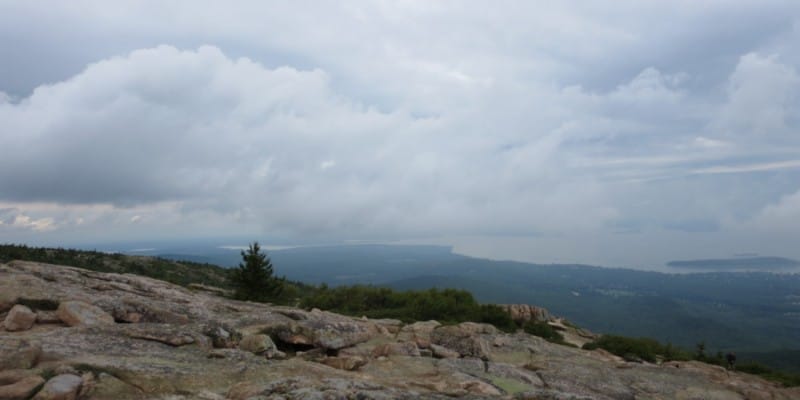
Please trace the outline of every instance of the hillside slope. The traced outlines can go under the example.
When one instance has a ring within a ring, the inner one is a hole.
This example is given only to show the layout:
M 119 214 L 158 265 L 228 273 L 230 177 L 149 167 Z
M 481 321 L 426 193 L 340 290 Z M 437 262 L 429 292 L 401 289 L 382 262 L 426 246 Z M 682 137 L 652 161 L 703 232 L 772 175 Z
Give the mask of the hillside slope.
M 233 301 L 142 276 L 106 273 L 38 263 L 17 261 L 0 265 L 0 317 L 5 321 L 0 332 L 0 396 L 27 398 L 37 392 L 40 399 L 57 392 L 83 399 L 145 399 L 353 398 L 374 399 L 410 398 L 629 399 L 793 399 L 800 398 L 800 388 L 783 388 L 759 378 L 696 362 L 673 362 L 661 364 L 629 363 L 601 351 L 589 351 L 553 344 L 523 333 L 505 334 L 488 325 L 469 323 L 446 326 L 431 321 L 405 325 L 397 321 L 347 317 L 327 312 Z

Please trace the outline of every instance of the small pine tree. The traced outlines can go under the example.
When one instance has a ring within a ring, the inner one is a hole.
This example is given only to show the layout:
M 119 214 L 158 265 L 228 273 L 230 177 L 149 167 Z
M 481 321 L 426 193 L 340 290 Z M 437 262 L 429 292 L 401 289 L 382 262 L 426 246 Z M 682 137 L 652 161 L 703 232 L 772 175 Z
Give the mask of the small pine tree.
M 246 300 L 262 302 L 274 301 L 278 299 L 282 292 L 285 279 L 275 277 L 272 264 L 266 254 L 262 253 L 258 242 L 253 242 L 246 251 L 241 252 L 243 260 L 236 269 L 232 269 L 230 278 L 232 286 L 235 288 L 234 298 L 241 300 Z

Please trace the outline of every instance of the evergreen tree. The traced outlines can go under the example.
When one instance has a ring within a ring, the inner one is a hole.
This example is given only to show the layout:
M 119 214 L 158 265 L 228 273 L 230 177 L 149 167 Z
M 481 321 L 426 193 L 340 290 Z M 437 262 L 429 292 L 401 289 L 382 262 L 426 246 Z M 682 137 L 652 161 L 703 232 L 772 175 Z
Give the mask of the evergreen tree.
M 275 277 L 272 264 L 266 254 L 262 253 L 258 242 L 251 243 L 247 250 L 241 252 L 243 260 L 236 269 L 231 270 L 231 284 L 235 289 L 234 298 L 241 300 L 246 300 L 264 302 L 273 301 L 277 300 L 282 293 L 285 279 Z

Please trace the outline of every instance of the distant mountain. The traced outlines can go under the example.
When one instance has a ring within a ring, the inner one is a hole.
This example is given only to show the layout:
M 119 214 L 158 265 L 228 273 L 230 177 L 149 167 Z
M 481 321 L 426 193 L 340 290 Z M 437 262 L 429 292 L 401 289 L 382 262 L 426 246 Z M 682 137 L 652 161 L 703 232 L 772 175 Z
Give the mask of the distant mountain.
M 708 259 L 673 261 L 666 264 L 670 267 L 679 268 L 707 270 L 773 270 L 792 269 L 800 267 L 800 261 L 781 257 L 740 257 L 738 258 L 716 259 Z

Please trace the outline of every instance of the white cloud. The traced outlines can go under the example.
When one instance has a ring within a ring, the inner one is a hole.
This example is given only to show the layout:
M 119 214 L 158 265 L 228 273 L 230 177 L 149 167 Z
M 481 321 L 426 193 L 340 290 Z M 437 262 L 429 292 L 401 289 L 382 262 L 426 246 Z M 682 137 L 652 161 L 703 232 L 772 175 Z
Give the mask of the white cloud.
M 766 206 L 750 221 L 745 226 L 748 228 L 753 228 L 762 231 L 776 231 L 787 234 L 794 235 L 800 233 L 796 222 L 800 220 L 800 189 L 798 191 L 781 197 L 777 202 Z
M 56 229 L 53 218 L 45 218 L 33 219 L 26 215 L 22 214 L 18 214 L 14 219 L 11 225 L 16 228 L 31 229 L 35 231 L 42 232 L 50 231 Z
M 797 36 L 800 4 L 780 1 L 753 2 L 628 2 L 598 5 L 566 1 L 546 7 L 525 1 L 489 8 L 477 3 L 419 2 L 302 5 L 244 2 L 238 7 L 201 2 L 189 6 L 145 2 L 117 3 L 0 4 L 0 54 L 5 56 L 0 78 L 0 146 L 0 199 L 35 221 L 52 217 L 52 237 L 139 237 L 256 232 L 292 238 L 378 239 L 446 235 L 536 235 L 561 238 L 568 249 L 575 231 L 587 237 L 661 229 L 692 232 L 730 229 L 797 188 L 800 130 Z M 0 234 L 16 239 L 8 216 Z M 30 20 L 40 21 L 42 28 L 30 29 Z
M 786 125 L 800 116 L 797 111 L 800 106 L 800 77 L 794 67 L 781 63 L 776 55 L 766 56 L 755 53 L 749 53 L 741 57 L 728 82 L 728 102 L 721 111 L 716 128 L 729 135 L 741 134 L 760 135 L 797 135 L 796 126 Z

